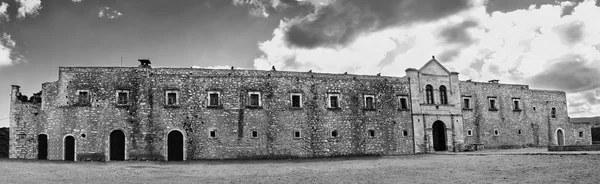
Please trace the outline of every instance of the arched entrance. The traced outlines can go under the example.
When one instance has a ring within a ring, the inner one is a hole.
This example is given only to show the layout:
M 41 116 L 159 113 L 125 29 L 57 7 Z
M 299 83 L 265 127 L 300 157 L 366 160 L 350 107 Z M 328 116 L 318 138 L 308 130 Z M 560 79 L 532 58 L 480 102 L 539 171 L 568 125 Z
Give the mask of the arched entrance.
M 125 160 L 125 134 L 120 130 L 115 130 L 111 132 L 110 137 L 110 156 L 109 160 L 113 161 L 120 160 Z
M 182 161 L 184 157 L 184 143 L 183 134 L 179 131 L 172 131 L 168 134 L 167 139 L 167 150 L 168 148 L 167 156 L 167 160 L 170 161 Z
M 43 134 L 39 134 L 41 135 L 38 135 L 38 159 L 47 159 L 47 147 L 48 149 L 47 142 L 47 135 Z
M 70 136 L 66 136 L 64 142 L 64 160 L 71 161 L 75 161 L 75 140 L 73 136 L 69 135 Z
M 563 131 L 560 129 L 558 129 L 556 135 L 557 133 L 557 144 L 560 145 L 564 145 L 564 138 Z
M 447 149 L 446 142 L 446 129 L 445 124 L 441 121 L 435 121 L 432 127 L 433 129 L 433 140 L 434 150 L 437 151 L 446 151 Z

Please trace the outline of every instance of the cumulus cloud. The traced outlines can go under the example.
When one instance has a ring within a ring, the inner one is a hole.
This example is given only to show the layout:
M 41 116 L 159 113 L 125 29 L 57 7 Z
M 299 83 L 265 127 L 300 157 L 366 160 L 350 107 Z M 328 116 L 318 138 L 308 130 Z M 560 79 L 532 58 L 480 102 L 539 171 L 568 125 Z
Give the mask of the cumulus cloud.
M 72 2 L 78 3 L 82 1 L 83 0 L 72 0 Z
M 451 70 L 459 72 L 462 80 L 470 79 L 484 81 L 491 79 L 497 79 L 507 83 L 524 83 L 536 88 L 562 90 L 568 93 L 569 105 L 578 104 L 577 108 L 570 108 L 571 115 L 578 116 L 590 115 L 591 109 L 600 110 L 600 105 L 590 99 L 590 93 L 599 94 L 600 64 L 600 27 L 596 17 L 600 17 L 600 9 L 593 0 L 579 1 L 572 3 L 560 2 L 553 4 L 540 5 L 514 11 L 488 13 L 485 1 L 475 0 L 468 4 L 464 4 L 446 12 L 436 12 L 436 8 L 413 7 L 418 13 L 400 18 L 377 18 L 387 15 L 385 9 L 380 13 L 369 13 L 379 7 L 376 1 L 361 1 L 365 6 L 352 6 L 353 1 L 335 1 L 322 7 L 306 17 L 282 20 L 279 27 L 274 30 L 272 39 L 258 44 L 262 55 L 254 60 L 254 67 L 260 69 L 268 69 L 272 66 L 284 70 L 332 72 L 346 72 L 361 74 L 375 74 L 380 72 L 384 75 L 403 76 L 405 68 L 419 68 L 434 55 Z M 298 27 L 300 37 L 295 41 L 292 35 L 294 26 Z M 424 12 L 435 12 L 425 18 L 415 17 Z M 564 8 L 572 8 L 566 14 Z M 365 5 L 372 2 L 376 5 Z M 409 2 L 405 6 L 412 7 Z M 392 17 L 397 14 L 389 13 Z
M 257 17 L 267 17 L 273 12 L 286 10 L 287 8 L 300 6 L 305 5 L 310 5 L 317 8 L 324 6 L 329 4 L 336 0 L 232 0 L 232 5 L 248 8 L 250 14 Z
M 98 17 L 103 18 L 114 19 L 119 17 L 122 16 L 122 13 L 116 10 L 109 8 L 111 7 L 103 6 L 105 7 L 101 7 L 98 14 Z
M 9 17 L 7 13 L 7 9 L 9 5 L 7 3 L 3 2 L 0 5 L 0 23 L 7 22 L 9 19 Z
M 15 41 L 11 39 L 11 36 L 6 33 L 3 33 L 1 38 L 0 36 L 0 67 L 3 66 L 10 65 L 19 62 L 24 61 L 23 57 L 16 52 L 16 45 Z
M 38 11 L 41 10 L 42 6 L 41 5 L 41 0 L 16 0 L 19 6 L 18 10 L 17 18 L 22 19 L 23 19 L 27 16 L 35 17 L 36 16 L 39 14 Z

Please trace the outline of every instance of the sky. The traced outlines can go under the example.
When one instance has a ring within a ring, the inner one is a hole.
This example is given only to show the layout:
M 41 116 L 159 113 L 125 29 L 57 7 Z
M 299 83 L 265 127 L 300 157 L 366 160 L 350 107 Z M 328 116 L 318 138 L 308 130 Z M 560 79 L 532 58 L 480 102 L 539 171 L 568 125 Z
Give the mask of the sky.
M 58 66 L 138 66 L 137 58 L 150 58 L 154 67 L 189 67 L 263 69 L 267 70 L 274 66 L 279 70 L 324 72 L 397 76 L 405 76 L 405 68 L 419 68 L 433 56 L 450 70 L 458 72 L 461 80 L 485 81 L 498 78 L 501 83 L 527 84 L 536 89 L 561 90 L 567 93 L 569 117 L 600 116 L 600 16 L 600 2 L 592 0 L 332 0 L 0 0 L 0 94 L 0 128 L 9 126 L 10 85 L 20 85 L 22 94 L 29 96 L 41 90 L 41 83 L 58 80 Z

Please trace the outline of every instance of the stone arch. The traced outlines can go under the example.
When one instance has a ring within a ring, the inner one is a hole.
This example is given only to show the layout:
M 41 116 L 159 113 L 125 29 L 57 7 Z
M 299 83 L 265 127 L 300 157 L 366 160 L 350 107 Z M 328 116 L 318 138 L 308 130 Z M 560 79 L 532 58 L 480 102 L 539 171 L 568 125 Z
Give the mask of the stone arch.
M 186 156 L 186 147 L 185 142 L 186 138 L 182 131 L 177 129 L 176 129 L 169 131 L 165 136 L 165 146 L 166 148 L 165 153 L 165 157 L 167 161 L 181 161 L 185 160 Z
M 119 129 L 112 131 L 109 136 L 109 156 L 108 160 L 116 161 L 117 160 L 125 160 L 127 159 L 126 148 L 127 148 L 126 143 L 127 136 L 125 135 L 124 131 L 123 131 Z
M 63 137 L 63 160 L 71 161 L 75 161 L 77 160 L 76 155 L 76 143 L 75 136 L 72 135 L 72 134 L 68 134 Z
M 559 127 L 556 131 L 556 141 L 557 145 L 564 145 L 565 143 L 564 134 L 564 130 L 560 128 Z
M 446 131 L 446 127 L 444 123 L 442 121 L 438 120 L 433 123 L 432 128 L 433 146 L 435 151 L 446 151 L 447 149 Z
M 38 159 L 43 160 L 47 159 L 48 153 L 48 136 L 45 134 L 39 134 L 38 137 Z

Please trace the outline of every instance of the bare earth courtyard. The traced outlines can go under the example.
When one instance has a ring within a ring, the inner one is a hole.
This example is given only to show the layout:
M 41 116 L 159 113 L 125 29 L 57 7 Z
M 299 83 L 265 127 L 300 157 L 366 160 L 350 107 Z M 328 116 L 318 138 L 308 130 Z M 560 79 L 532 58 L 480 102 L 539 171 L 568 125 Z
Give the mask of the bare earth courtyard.
M 334 158 L 295 160 L 220 161 L 160 162 L 125 161 L 119 162 L 72 162 L 56 161 L 12 160 L 4 159 L 0 160 L 1 183 L 188 183 L 596 183 L 600 182 L 600 154 L 582 155 L 504 155 L 428 154 L 399 156 Z

